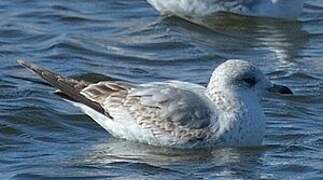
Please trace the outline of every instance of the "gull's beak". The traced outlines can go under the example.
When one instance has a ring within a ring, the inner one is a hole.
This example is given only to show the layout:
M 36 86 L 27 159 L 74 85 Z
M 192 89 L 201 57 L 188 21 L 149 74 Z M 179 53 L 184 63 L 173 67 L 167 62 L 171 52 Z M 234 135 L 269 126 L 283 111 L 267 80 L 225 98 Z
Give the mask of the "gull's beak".
M 291 95 L 294 93 L 290 90 L 291 89 L 285 86 L 274 84 L 273 85 L 273 86 L 268 89 L 269 92 L 278 93 L 287 95 Z

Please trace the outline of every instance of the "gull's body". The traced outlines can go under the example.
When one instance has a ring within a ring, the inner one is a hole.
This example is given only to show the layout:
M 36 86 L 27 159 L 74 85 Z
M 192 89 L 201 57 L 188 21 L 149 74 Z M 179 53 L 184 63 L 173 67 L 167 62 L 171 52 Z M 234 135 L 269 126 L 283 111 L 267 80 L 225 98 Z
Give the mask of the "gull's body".
M 265 128 L 265 118 L 259 102 L 264 91 L 275 87 L 286 93 L 291 92 L 279 86 L 273 86 L 258 69 L 246 61 L 236 60 L 230 60 L 219 66 L 214 72 L 207 87 L 185 82 L 173 81 L 139 84 L 107 81 L 91 84 L 86 82 L 67 79 L 42 68 L 22 61 L 20 63 L 35 72 L 52 85 L 60 89 L 60 95 L 69 100 L 115 137 L 146 143 L 153 145 L 180 148 L 201 148 L 219 146 L 257 146 L 262 144 Z
M 274 18 L 291 19 L 295 19 L 301 14 L 304 3 L 304 0 L 148 0 L 149 3 L 162 14 L 174 14 L 179 16 L 190 17 L 197 17 L 212 16 L 220 12 L 227 12 L 249 16 L 269 17 Z
M 165 117 L 158 117 L 155 119 L 142 119 L 145 115 L 152 116 L 151 114 L 158 113 L 148 111 L 159 111 L 154 108 L 141 112 L 139 107 L 133 112 L 119 104 L 109 103 L 107 108 L 114 120 L 102 114 L 98 114 L 96 111 L 89 107 L 80 103 L 74 103 L 74 105 L 79 107 L 94 120 L 115 137 L 131 140 L 158 146 L 167 146 L 183 148 L 222 146 L 253 146 L 260 145 L 264 135 L 265 121 L 263 113 L 256 97 L 245 96 L 244 102 L 240 101 L 243 96 L 233 97 L 235 95 L 227 94 L 233 98 L 228 100 L 225 93 L 216 94 L 212 102 L 209 92 L 205 87 L 193 84 L 176 81 L 168 81 L 170 82 L 141 84 L 137 89 L 129 95 L 136 98 L 137 93 L 141 96 L 161 96 L 159 97 L 151 97 L 145 105 L 149 107 L 151 103 L 154 106 L 164 100 L 169 101 L 165 112 L 161 112 L 161 114 L 165 113 Z M 183 127 L 172 127 L 166 121 L 168 115 L 174 119 L 178 118 L 178 123 L 183 125 Z M 89 89 L 84 89 L 83 94 L 88 97 L 92 97 L 88 90 L 95 88 L 90 86 Z M 109 86 L 110 82 L 102 82 L 102 86 Z M 134 114 L 136 112 L 143 117 L 136 118 Z M 106 101 L 113 101 L 112 98 Z M 184 94 L 188 97 L 180 96 Z M 188 119 L 180 119 L 185 117 Z

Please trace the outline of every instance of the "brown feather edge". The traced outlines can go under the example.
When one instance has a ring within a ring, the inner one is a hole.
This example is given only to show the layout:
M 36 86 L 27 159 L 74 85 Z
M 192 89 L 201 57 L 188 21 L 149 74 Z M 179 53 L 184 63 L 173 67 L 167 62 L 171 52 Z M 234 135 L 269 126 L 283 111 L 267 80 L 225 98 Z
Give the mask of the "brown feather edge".
M 55 87 L 61 91 L 58 95 L 63 98 L 77 102 L 79 102 L 86 105 L 100 113 L 105 115 L 110 118 L 113 119 L 109 113 L 104 110 L 100 104 L 84 97 L 80 92 L 84 89 L 76 88 L 74 87 L 71 82 L 75 83 L 77 81 L 73 79 L 68 79 L 55 73 L 51 71 L 31 63 L 27 62 L 23 60 L 17 60 L 17 64 L 18 63 L 31 71 L 39 76 L 46 81 L 51 85 Z

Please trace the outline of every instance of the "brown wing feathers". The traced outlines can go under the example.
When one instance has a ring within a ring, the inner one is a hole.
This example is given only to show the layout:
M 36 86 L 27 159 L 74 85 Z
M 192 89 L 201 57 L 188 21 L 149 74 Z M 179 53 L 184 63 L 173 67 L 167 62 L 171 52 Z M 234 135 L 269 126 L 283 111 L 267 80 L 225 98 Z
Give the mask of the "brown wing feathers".
M 89 84 L 83 81 L 79 81 L 72 79 L 68 79 L 48 70 L 33 64 L 26 62 L 22 60 L 18 60 L 17 62 L 25 67 L 38 75 L 43 79 L 53 86 L 60 90 L 63 95 L 67 97 L 67 99 L 82 103 L 94 109 L 95 110 L 112 118 L 101 106 L 100 104 L 89 99 L 85 97 L 81 94 L 81 91 L 89 85 Z

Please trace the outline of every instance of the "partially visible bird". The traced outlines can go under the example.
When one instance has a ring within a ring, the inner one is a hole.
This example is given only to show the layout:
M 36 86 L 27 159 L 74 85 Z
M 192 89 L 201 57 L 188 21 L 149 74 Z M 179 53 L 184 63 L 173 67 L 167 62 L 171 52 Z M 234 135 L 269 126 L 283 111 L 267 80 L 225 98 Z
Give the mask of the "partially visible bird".
M 251 16 L 267 17 L 294 20 L 301 14 L 304 4 L 304 0 L 147 0 L 151 5 L 162 14 L 171 14 L 180 16 L 185 17 L 198 17 L 213 16 L 220 12 L 228 12 L 242 15 Z

